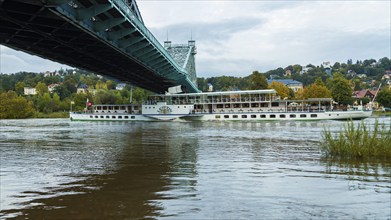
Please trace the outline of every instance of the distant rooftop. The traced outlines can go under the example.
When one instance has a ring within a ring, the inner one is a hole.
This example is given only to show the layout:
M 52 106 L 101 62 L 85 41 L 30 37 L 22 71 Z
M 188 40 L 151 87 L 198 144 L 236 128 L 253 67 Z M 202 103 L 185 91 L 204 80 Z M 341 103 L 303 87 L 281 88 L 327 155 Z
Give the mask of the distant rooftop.
M 274 79 L 270 80 L 267 80 L 267 83 L 270 84 L 274 81 L 276 82 L 285 83 L 283 84 L 287 86 L 290 85 L 302 85 L 302 83 L 298 81 L 290 79 Z

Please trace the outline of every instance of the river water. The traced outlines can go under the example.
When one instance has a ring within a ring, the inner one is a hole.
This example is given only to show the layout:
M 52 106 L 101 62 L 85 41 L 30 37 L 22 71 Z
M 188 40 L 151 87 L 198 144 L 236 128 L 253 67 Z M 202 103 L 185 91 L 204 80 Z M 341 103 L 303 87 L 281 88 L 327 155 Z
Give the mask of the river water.
M 391 162 L 360 162 L 345 161 L 333 162 L 324 159 L 319 149 L 322 130 L 326 128 L 336 132 L 347 122 L 335 121 L 303 122 L 271 122 L 249 123 L 245 122 L 149 123 L 115 122 L 71 122 L 67 119 L 31 119 L 27 120 L 1 120 L 0 141 L 0 218 L 41 219 L 320 219 L 391 219 Z M 390 124 L 391 118 L 379 118 L 380 122 Z M 363 121 L 372 125 L 376 119 L 370 118 Z

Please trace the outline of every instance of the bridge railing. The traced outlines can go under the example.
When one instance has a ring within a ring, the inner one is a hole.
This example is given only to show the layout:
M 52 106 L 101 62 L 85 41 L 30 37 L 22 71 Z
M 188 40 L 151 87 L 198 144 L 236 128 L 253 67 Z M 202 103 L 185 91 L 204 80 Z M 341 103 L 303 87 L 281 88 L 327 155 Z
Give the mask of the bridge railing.
M 138 19 L 133 13 L 130 7 L 126 4 L 124 0 L 110 0 L 113 5 L 118 7 L 116 8 L 123 12 L 122 13 L 125 17 L 129 18 L 132 23 L 141 31 L 156 48 L 160 50 L 160 51 L 166 59 L 170 61 L 174 67 L 178 69 L 182 74 L 186 74 L 186 70 L 178 65 L 175 61 L 168 53 L 164 48 L 154 36 L 145 26 L 142 22 L 138 20 Z

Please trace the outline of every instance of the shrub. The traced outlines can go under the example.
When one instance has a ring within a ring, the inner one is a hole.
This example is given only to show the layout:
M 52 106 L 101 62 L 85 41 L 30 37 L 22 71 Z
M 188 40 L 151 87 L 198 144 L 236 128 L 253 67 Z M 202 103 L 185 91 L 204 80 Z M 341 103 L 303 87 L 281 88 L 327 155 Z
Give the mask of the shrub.
M 324 129 L 322 135 L 322 139 L 321 149 L 326 157 L 337 158 L 355 159 L 368 158 L 387 159 L 391 159 L 391 124 L 389 128 L 384 124 L 379 124 L 377 120 L 372 130 L 368 125 L 367 125 L 362 122 L 355 126 L 353 122 L 349 122 L 340 129 L 340 132 L 334 135 L 328 130 Z

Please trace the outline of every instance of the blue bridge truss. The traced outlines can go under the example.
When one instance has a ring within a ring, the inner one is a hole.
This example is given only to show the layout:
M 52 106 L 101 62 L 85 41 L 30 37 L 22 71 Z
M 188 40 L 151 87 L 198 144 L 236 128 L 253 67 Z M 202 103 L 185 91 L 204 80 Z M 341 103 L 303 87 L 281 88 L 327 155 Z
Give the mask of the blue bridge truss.
M 54 61 L 91 71 L 95 73 L 115 78 L 158 93 L 163 93 L 170 87 L 180 85 L 184 87 L 186 92 L 199 92 L 196 82 L 195 60 L 196 48 L 194 40 L 185 45 L 172 45 L 167 41 L 164 48 L 145 26 L 135 0 L 16 0 L 0 0 L 0 44 Z

